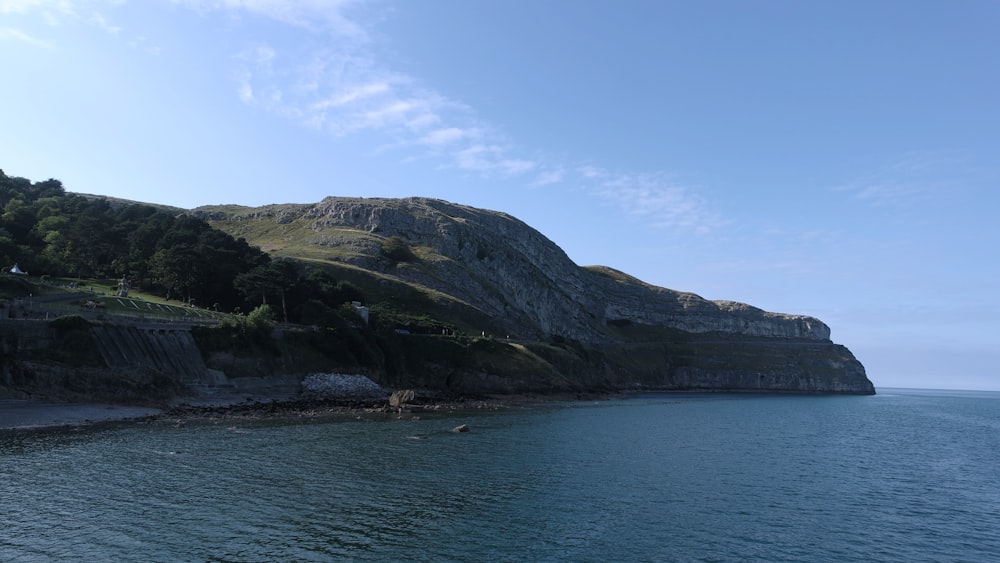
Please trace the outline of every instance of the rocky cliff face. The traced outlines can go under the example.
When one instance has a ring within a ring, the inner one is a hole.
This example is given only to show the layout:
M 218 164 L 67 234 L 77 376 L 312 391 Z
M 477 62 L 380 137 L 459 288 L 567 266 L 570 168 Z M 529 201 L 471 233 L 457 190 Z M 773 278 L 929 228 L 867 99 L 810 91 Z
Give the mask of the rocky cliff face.
M 321 255 L 328 248 L 330 258 L 397 278 L 471 306 L 495 321 L 495 329 L 522 339 L 544 339 L 556 336 L 595 346 L 615 346 L 629 343 L 615 327 L 637 325 L 676 330 L 688 334 L 724 335 L 735 342 L 748 338 L 776 341 L 798 341 L 821 356 L 833 349 L 829 327 L 814 317 L 767 312 L 742 303 L 706 300 L 694 294 L 652 286 L 618 271 L 603 267 L 580 267 L 541 233 L 509 215 L 425 198 L 389 199 L 330 198 L 308 205 L 281 205 L 233 211 L 207 207 L 194 212 L 230 233 L 244 235 L 235 225 L 248 222 L 268 223 L 289 232 L 307 233 L 305 242 Z M 698 387 L 691 382 L 729 372 L 724 365 L 713 370 L 702 365 L 671 368 L 678 383 L 662 382 L 665 387 Z M 716 381 L 720 387 L 740 379 L 739 386 L 753 388 L 803 387 L 821 391 L 824 383 L 789 384 L 786 380 L 796 370 L 788 368 L 773 386 L 758 377 L 750 385 L 734 375 Z M 849 387 L 861 393 L 872 389 L 859 362 L 844 349 L 836 353 L 837 361 L 851 362 L 851 382 L 827 387 Z M 382 243 L 392 236 L 408 244 L 416 259 L 397 263 L 382 256 Z
M 203 216 L 219 222 L 255 219 L 283 224 L 302 223 L 312 234 L 312 245 L 349 246 L 355 251 L 345 261 L 364 268 L 387 272 L 471 304 L 494 318 L 507 320 L 505 328 L 520 336 L 535 337 L 557 335 L 589 343 L 607 343 L 610 337 L 604 327 L 609 323 L 628 322 L 673 328 L 696 333 L 716 332 L 757 336 L 829 341 L 830 329 L 813 317 L 766 312 L 745 304 L 728 301 L 708 301 L 696 295 L 652 286 L 622 273 L 603 267 L 580 268 L 557 246 L 533 228 L 508 215 L 425 198 L 387 199 L 328 198 L 314 205 L 265 207 L 234 216 L 203 211 Z M 379 259 L 383 239 L 396 236 L 414 248 L 421 259 L 416 267 L 401 267 Z M 344 229 L 354 230 L 355 236 L 343 237 Z

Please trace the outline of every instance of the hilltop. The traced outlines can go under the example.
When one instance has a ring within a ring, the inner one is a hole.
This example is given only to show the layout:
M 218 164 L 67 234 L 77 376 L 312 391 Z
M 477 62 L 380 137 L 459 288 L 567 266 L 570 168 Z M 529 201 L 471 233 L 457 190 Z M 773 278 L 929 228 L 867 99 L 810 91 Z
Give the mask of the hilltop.
M 578 267 L 560 248 L 535 229 L 506 214 L 425 198 L 386 199 L 328 197 L 315 204 L 272 205 L 255 208 L 236 206 L 205 206 L 191 212 L 231 236 L 244 238 L 274 256 L 293 258 L 329 268 L 335 277 L 349 279 L 369 296 L 374 308 L 397 315 L 406 332 L 432 334 L 459 332 L 547 346 L 574 344 L 570 382 L 611 388 L 686 388 L 865 393 L 873 391 L 861 365 L 845 347 L 830 342 L 830 328 L 814 317 L 767 312 L 743 303 L 706 300 L 693 293 L 657 287 L 605 266 Z M 545 360 L 558 371 L 567 371 L 558 361 Z
M 621 341 L 619 327 L 630 324 L 683 330 L 690 333 L 727 333 L 753 336 L 829 340 L 830 329 L 818 319 L 804 316 L 769 313 L 742 303 L 706 300 L 694 294 L 652 286 L 617 270 L 601 266 L 578 267 L 560 248 L 535 229 L 506 214 L 424 198 L 385 199 L 329 198 L 316 204 L 267 206 L 258 208 L 208 206 L 193 210 L 193 214 L 235 237 L 240 237 L 274 255 L 323 263 L 346 270 L 362 271 L 382 284 L 400 284 L 418 292 L 443 310 L 464 310 L 469 317 L 480 316 L 488 332 L 532 339 L 556 336 L 591 344 L 606 344 Z
M 0 398 L 46 397 L 55 399 L 158 400 L 216 390 L 240 391 L 254 385 L 265 394 L 293 392 L 308 373 L 363 374 L 386 388 L 417 388 L 450 395 L 639 390 L 694 390 L 829 393 L 874 393 L 863 367 L 846 348 L 830 341 L 830 327 L 814 317 L 768 312 L 743 303 L 706 300 L 693 293 L 657 287 L 606 266 L 578 266 L 559 247 L 534 228 L 507 214 L 426 198 L 385 199 L 329 197 L 313 204 L 206 206 L 191 210 L 66 192 L 56 179 L 37 183 L 0 174 L 0 253 L 8 268 L 18 262 L 22 273 L 0 275 L 0 309 L 8 319 L 0 323 Z

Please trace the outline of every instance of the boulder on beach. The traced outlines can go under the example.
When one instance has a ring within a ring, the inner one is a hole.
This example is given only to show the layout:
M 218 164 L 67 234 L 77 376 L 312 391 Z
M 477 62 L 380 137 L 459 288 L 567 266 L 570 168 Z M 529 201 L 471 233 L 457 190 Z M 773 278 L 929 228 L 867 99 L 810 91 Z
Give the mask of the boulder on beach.
M 401 389 L 392 393 L 389 399 L 389 403 L 392 408 L 402 409 L 406 403 L 412 401 L 415 397 L 415 391 L 408 389 Z

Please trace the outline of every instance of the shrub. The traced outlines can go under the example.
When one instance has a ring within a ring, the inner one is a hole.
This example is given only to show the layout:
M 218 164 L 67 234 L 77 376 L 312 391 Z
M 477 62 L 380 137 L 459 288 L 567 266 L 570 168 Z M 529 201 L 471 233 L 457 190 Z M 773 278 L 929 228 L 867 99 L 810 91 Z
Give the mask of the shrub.
M 415 257 L 411 249 L 407 243 L 398 237 L 393 236 L 385 239 L 382 243 L 382 255 L 396 262 L 400 262 L 413 261 Z
M 58 334 L 66 334 L 75 330 L 89 330 L 91 325 L 89 321 L 81 316 L 77 315 L 67 315 L 58 317 L 50 322 L 50 327 Z
M 264 304 L 253 309 L 246 317 L 246 322 L 250 330 L 265 332 L 269 330 L 274 325 L 275 315 L 273 310 L 270 305 Z

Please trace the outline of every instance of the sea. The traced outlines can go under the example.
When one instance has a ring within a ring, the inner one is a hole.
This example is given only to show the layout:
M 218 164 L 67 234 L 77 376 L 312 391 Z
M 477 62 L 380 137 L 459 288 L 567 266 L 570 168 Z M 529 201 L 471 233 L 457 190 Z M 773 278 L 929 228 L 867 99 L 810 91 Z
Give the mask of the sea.
M 0 561 L 824 561 L 1000 561 L 1000 393 L 882 389 L 874 396 L 810 396 L 715 394 L 646 394 L 608 400 L 518 406 L 505 409 L 375 416 L 246 421 L 167 421 L 0 433 Z M 469 432 L 452 431 L 464 423 Z

